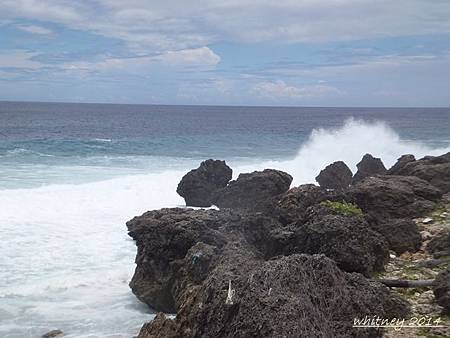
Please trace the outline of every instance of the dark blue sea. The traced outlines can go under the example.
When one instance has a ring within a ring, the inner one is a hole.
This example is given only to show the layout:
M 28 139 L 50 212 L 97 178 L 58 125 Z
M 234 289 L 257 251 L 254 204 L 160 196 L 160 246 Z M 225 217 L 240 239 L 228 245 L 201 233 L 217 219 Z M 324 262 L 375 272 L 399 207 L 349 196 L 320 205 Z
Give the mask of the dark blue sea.
M 134 269 L 135 244 L 127 237 L 125 221 L 150 209 L 183 205 L 183 201 L 175 192 L 176 186 L 183 174 L 207 158 L 225 159 L 234 170 L 234 174 L 271 167 L 287 171 L 294 176 L 294 184 L 314 182 L 314 178 L 325 165 L 337 160 L 343 160 L 354 170 L 357 162 L 368 152 L 382 159 L 389 168 L 401 154 L 412 153 L 418 157 L 450 151 L 450 108 L 324 108 L 181 106 L 129 105 L 0 102 L 0 234 L 3 244 L 0 249 L 0 336 L 10 338 L 37 337 L 51 329 L 61 329 L 70 337 L 129 337 L 136 333 L 143 322 L 152 319 L 152 312 L 137 301 L 127 285 Z

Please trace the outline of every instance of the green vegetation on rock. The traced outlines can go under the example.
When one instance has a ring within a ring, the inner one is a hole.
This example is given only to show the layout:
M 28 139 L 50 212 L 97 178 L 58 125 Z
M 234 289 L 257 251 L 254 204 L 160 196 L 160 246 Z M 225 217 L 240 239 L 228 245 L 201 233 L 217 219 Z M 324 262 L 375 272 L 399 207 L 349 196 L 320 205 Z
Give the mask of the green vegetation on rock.
M 361 209 L 354 204 L 345 202 L 346 201 L 339 202 L 327 200 L 320 203 L 321 204 L 338 213 L 345 216 L 355 216 L 362 215 L 363 213 Z

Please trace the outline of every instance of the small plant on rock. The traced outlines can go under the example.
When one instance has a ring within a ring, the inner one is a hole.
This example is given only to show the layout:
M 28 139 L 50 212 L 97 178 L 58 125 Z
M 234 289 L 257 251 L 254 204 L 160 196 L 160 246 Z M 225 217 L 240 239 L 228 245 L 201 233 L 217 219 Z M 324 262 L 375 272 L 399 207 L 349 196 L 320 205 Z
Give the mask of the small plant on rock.
M 327 200 L 320 203 L 321 205 L 325 206 L 330 209 L 339 214 L 346 216 L 358 216 L 363 214 L 362 210 L 359 207 L 352 203 L 348 203 L 344 201 L 340 202 Z

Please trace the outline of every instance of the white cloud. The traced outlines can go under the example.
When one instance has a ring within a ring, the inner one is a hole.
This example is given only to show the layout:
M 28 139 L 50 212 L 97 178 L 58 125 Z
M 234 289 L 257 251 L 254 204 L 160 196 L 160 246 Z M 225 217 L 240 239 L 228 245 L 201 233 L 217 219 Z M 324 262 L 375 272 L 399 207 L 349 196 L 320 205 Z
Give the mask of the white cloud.
M 171 67 L 175 67 L 184 68 L 188 67 L 203 68 L 210 68 L 216 66 L 220 61 L 220 57 L 207 47 L 200 47 L 200 48 L 180 50 L 178 51 L 170 51 L 154 56 L 150 56 L 123 58 L 105 58 L 104 60 L 96 62 L 71 62 L 63 64 L 62 68 L 66 70 L 93 71 L 103 71 L 126 70 L 128 73 L 139 72 L 152 69 L 150 67 L 163 65 Z
M 204 66 L 215 66 L 220 62 L 221 58 L 216 54 L 208 47 L 200 47 L 200 48 L 180 50 L 181 51 L 169 51 L 161 55 L 154 58 L 154 59 L 162 62 L 169 65 L 191 65 L 195 66 L 199 65 Z
M 0 51 L 0 68 L 10 68 L 33 69 L 38 69 L 44 66 L 39 62 L 32 60 L 33 57 L 37 55 L 37 53 L 35 53 L 23 50 L 10 50 L 8 51 Z
M 143 0 L 99 0 L 95 1 L 83 0 L 76 1 L 62 0 L 1 0 L 0 5 L 0 20 L 6 20 L 18 17 L 43 21 L 56 22 L 75 29 L 84 30 L 125 41 L 134 49 L 161 52 L 172 50 L 196 48 L 220 41 L 246 42 L 250 41 L 307 42 L 346 40 L 396 36 L 450 33 L 450 1 L 410 0 L 277 0 L 222 0 L 218 1 L 196 0 L 149 1 Z
M 41 26 L 33 25 L 17 25 L 16 27 L 19 29 L 28 33 L 42 35 L 52 35 L 54 32 L 50 29 Z
M 300 87 L 289 85 L 280 79 L 276 81 L 269 81 L 257 83 L 253 88 L 253 92 L 259 96 L 264 98 L 277 99 L 293 99 L 316 98 L 320 97 L 341 95 L 344 93 L 335 87 L 322 84 L 302 86 Z

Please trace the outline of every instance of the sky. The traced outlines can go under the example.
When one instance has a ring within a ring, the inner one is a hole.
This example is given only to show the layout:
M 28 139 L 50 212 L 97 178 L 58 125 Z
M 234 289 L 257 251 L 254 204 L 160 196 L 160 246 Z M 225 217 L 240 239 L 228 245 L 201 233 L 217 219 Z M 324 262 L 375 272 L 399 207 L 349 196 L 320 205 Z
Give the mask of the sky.
M 0 100 L 170 104 L 329 106 L 401 106 L 450 107 L 450 0 L 163 0 L 0 0 Z

